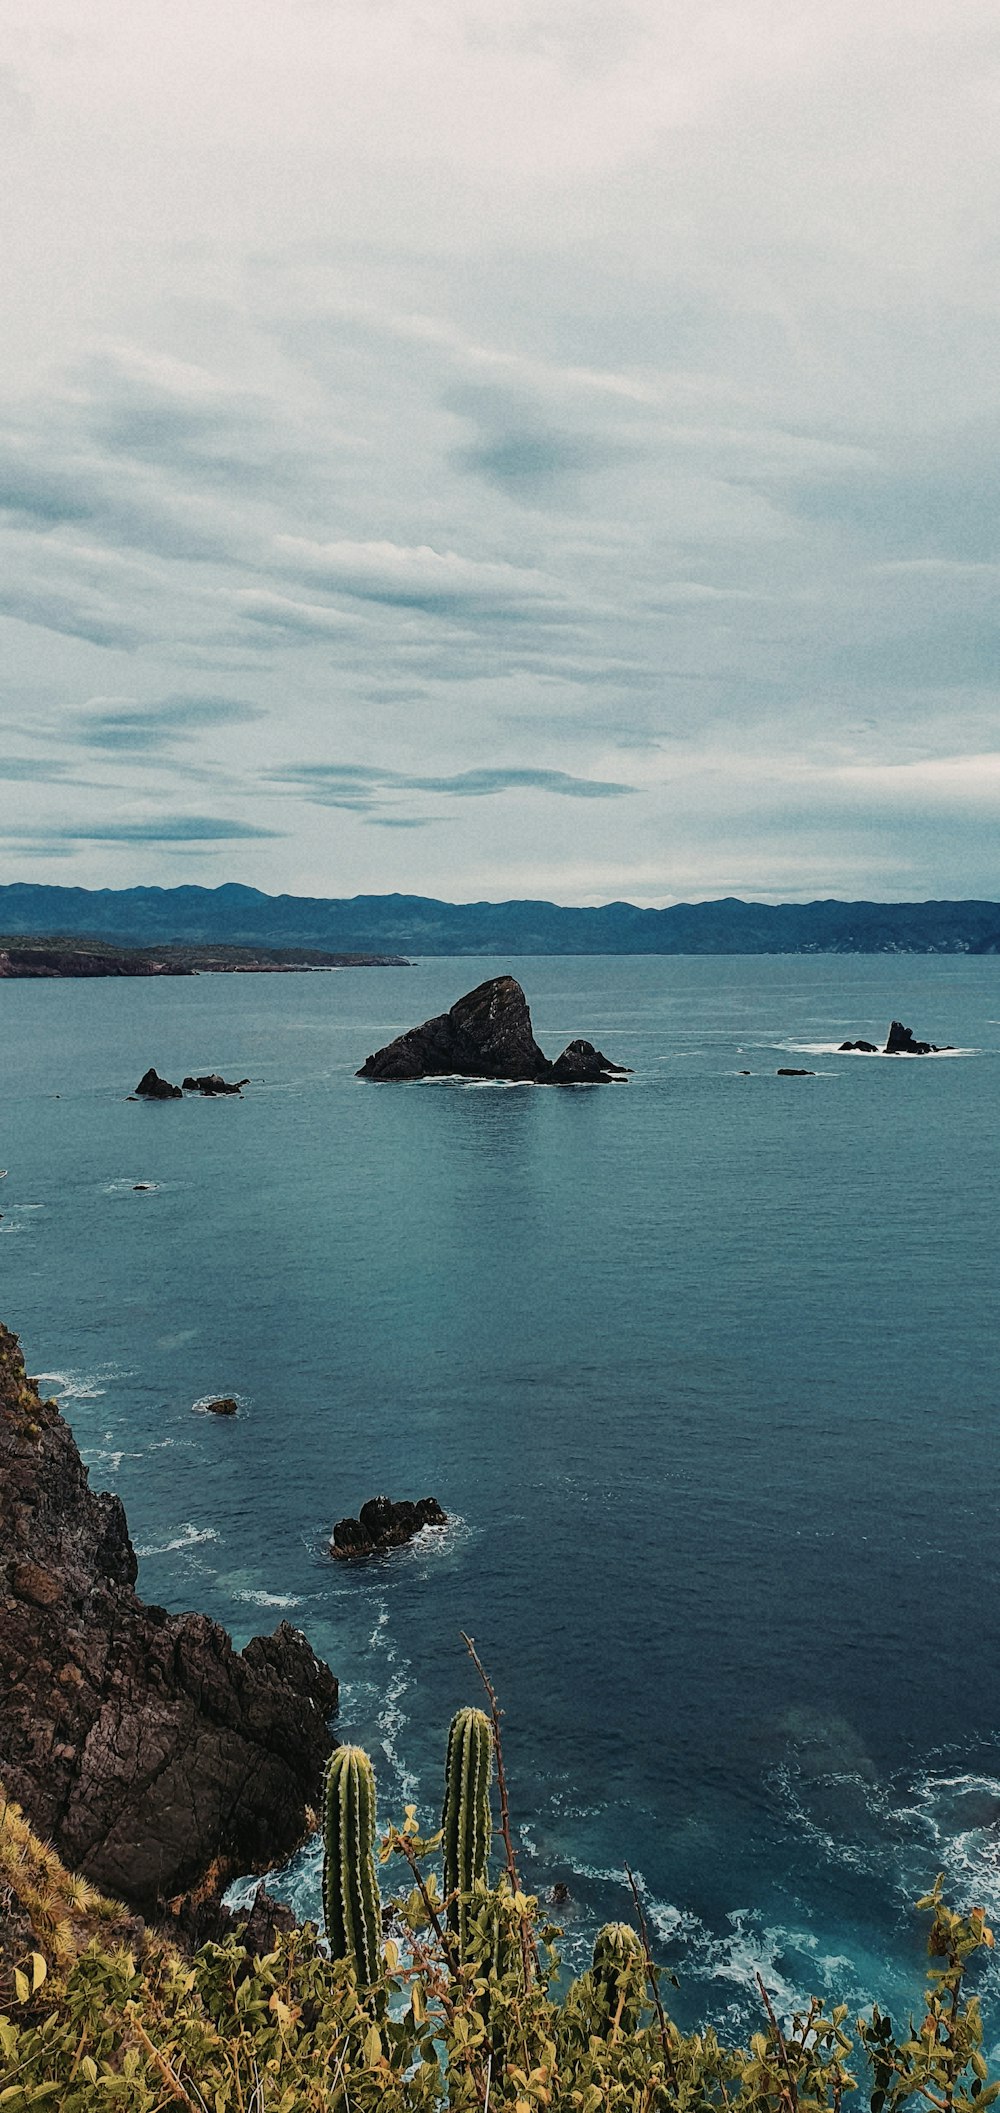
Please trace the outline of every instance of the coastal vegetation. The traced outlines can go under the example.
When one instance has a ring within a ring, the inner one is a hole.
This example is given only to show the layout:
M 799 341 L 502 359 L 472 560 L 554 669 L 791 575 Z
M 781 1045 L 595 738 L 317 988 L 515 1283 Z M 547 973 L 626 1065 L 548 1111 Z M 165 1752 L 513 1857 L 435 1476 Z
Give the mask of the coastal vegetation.
M 931 1917 L 924 2015 L 899 2027 L 877 2007 L 848 2030 L 848 2005 L 811 2002 L 782 2024 L 760 1979 L 761 2024 L 746 2046 L 727 2046 L 712 2027 L 684 2035 L 667 2014 L 636 1884 L 629 1874 L 638 1925 L 608 1924 L 597 1934 L 591 1967 L 568 1985 L 559 1970 L 558 1930 L 522 1886 L 514 1853 L 496 1697 L 470 1642 L 489 1697 L 490 1713 L 466 1706 L 453 1719 L 448 1741 L 441 1830 L 422 1839 L 413 1807 L 380 1838 L 379 1861 L 403 1869 L 403 1884 L 383 1903 L 376 1870 L 376 1791 L 370 1758 L 356 1747 L 338 1747 L 326 1770 L 323 1817 L 325 1945 L 313 1925 L 269 1934 L 262 1952 L 240 1931 L 187 1955 L 66 1868 L 9 1801 L 0 1805 L 0 1969 L 0 2106 L 15 2113 L 46 2105 L 74 2113 L 105 2106 L 126 2113 L 335 2113 L 436 2113 L 445 2106 L 459 2113 L 660 2113 L 834 2113 L 866 2084 L 870 2113 L 897 2113 L 907 2103 L 931 2113 L 983 2113 L 1000 2095 L 983 2055 L 981 2009 L 967 1978 L 976 1955 L 995 1941 L 980 1908 L 957 1914 L 943 1900 L 940 1880 L 917 1905 Z M 492 1878 L 490 1789 L 496 1763 L 505 1867 Z

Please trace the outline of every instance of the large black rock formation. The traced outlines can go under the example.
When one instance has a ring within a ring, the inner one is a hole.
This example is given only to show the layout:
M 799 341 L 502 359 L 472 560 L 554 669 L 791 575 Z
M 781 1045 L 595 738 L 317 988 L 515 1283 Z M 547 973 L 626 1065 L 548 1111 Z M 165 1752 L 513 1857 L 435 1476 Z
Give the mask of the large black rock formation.
M 613 1063 L 586 1041 L 573 1041 L 554 1063 L 549 1061 L 535 1041 L 527 1001 L 520 985 L 512 976 L 501 976 L 485 982 L 459 1000 L 448 1012 L 424 1022 L 366 1059 L 357 1076 L 380 1081 L 458 1076 L 563 1085 L 600 1082 L 627 1075 L 627 1068 Z
M 53 1401 L 42 1401 L 26 1374 L 16 1338 L 0 1325 L 0 1783 L 67 1863 L 145 1914 L 194 1888 L 215 1894 L 238 1872 L 264 1868 L 285 1858 L 306 1833 L 332 1740 L 327 1721 L 337 1702 L 337 1682 L 300 1633 L 283 1622 L 271 1636 L 253 1638 L 239 1654 L 224 1630 L 201 1613 L 173 1614 L 141 1600 L 134 1589 L 137 1565 L 120 1499 L 92 1492 L 72 1434 Z
M 854 1052 L 870 1054 L 905 1055 L 926 1055 L 950 1050 L 954 1045 L 936 1045 L 915 1038 L 911 1029 L 894 1019 L 890 1026 L 884 1050 L 878 1050 L 877 1046 L 866 1040 L 846 1041 L 839 1045 L 840 1052 Z
M 438 1527 L 447 1524 L 447 1516 L 435 1498 L 429 1497 L 414 1502 L 404 1501 L 394 1502 L 383 1495 L 363 1504 L 358 1518 L 345 1518 L 334 1526 L 329 1553 L 339 1560 L 356 1560 L 387 1552 L 409 1542 L 427 1525 Z
M 135 1097 L 163 1099 L 183 1098 L 182 1090 L 159 1076 L 154 1067 L 150 1067 L 135 1088 Z
M 911 1029 L 894 1020 L 890 1026 L 884 1053 L 891 1054 L 923 1055 L 940 1052 L 942 1048 L 948 1048 L 952 1045 L 937 1045 L 915 1039 Z

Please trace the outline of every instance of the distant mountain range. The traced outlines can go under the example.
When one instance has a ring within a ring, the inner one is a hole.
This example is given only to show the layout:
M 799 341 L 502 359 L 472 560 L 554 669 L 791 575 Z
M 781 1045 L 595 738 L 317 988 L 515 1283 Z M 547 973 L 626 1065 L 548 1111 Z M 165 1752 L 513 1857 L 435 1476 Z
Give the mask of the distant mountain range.
M 432 955 L 866 953 L 1000 953 L 1000 904 L 986 901 L 895 903 L 821 901 L 805 904 L 757 904 L 733 898 L 656 910 L 617 902 L 589 909 L 531 901 L 459 904 L 400 894 L 337 899 L 272 896 L 239 884 L 98 890 L 16 883 L 0 887 L 0 932 L 14 936 L 79 936 L 141 946 L 156 942 L 319 948 L 340 952 Z

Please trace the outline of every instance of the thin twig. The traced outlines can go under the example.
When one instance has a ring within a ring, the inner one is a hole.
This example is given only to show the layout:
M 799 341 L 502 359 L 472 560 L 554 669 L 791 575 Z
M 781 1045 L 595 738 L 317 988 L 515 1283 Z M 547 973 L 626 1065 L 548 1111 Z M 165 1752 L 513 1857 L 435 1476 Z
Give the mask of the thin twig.
M 485 1689 L 489 1703 L 496 1760 L 502 1837 L 504 1841 L 508 1874 L 513 1892 L 518 1895 L 522 1891 L 516 1863 L 510 1823 L 508 1786 L 503 1756 L 500 1722 L 502 1714 L 493 1684 L 479 1656 L 473 1639 L 464 1632 L 460 1633 Z M 533 1976 L 540 1971 L 537 1950 L 527 1917 L 520 1915 L 520 1934 L 525 1992 L 530 1988 Z
M 778 2045 L 781 2062 L 786 2074 L 788 2099 L 793 2113 L 798 2113 L 798 2096 L 796 2084 L 792 2073 L 785 2039 L 761 1975 L 758 1971 L 755 1976 L 768 2017 Z
M 459 1971 L 455 1953 L 455 1939 L 445 1931 L 428 1891 L 413 1850 L 405 1836 L 392 1829 L 392 1844 L 403 1853 L 409 1864 L 426 1913 L 440 1945 L 446 1962 L 453 1973 Z M 467 2049 L 463 2054 L 479 2104 L 485 2109 L 488 2103 L 489 2083 L 485 2087 L 472 2059 L 472 2051 Z M 444 1985 L 439 1985 L 438 1992 L 441 2003 L 450 2021 L 456 2017 L 456 2007 Z
M 131 2028 L 153 2061 L 163 2081 L 171 2091 L 175 2101 L 190 2109 L 190 2113 L 199 2113 L 199 2109 L 164 2055 L 158 2050 L 133 2011 L 128 2018 Z
M 513 1891 L 521 1891 L 510 1828 L 508 1792 L 500 1732 L 500 1718 L 502 1714 L 492 1682 L 483 1665 L 472 1639 L 464 1631 L 460 1633 L 484 1686 L 489 1701 L 496 1757 L 501 1820 L 501 1831 L 505 1846 L 508 1872 Z
M 656 1971 L 649 1942 L 648 1929 L 637 1884 L 632 1869 L 626 1865 L 626 1873 L 639 1923 L 640 1936 L 644 1954 L 647 1978 L 657 2014 L 665 2071 L 675 2090 L 679 2084 L 670 2048 L 668 2024 L 660 1995 Z
M 449 1964 L 454 1966 L 454 1940 L 450 1932 L 445 1931 L 432 1901 L 415 1855 L 406 1837 L 393 1828 L 392 1838 L 393 1846 L 403 1853 L 409 1864 L 427 1916 Z

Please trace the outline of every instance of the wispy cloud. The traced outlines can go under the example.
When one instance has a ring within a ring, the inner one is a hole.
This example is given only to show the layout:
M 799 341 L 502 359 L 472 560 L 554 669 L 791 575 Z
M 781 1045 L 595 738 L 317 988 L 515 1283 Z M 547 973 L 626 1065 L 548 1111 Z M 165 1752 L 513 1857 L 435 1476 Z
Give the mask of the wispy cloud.
M 125 700 L 95 699 L 77 722 L 77 737 L 84 745 L 110 751 L 148 753 L 175 746 L 186 737 L 217 727 L 245 724 L 264 715 L 261 707 L 228 697 L 179 694 L 144 706 Z
M 297 788 L 316 804 L 362 813 L 384 805 L 386 800 L 405 794 L 443 795 L 458 799 L 483 799 L 505 794 L 539 793 L 560 798 L 595 800 L 613 799 L 632 793 L 636 788 L 625 783 L 578 777 L 558 769 L 518 766 L 495 766 L 446 775 L 409 774 L 375 766 L 345 764 L 307 763 L 286 766 L 268 775 L 276 786 Z M 389 817 L 394 826 L 424 826 L 434 817 Z
M 35 782 L 44 783 L 65 776 L 68 768 L 66 763 L 58 759 L 4 756 L 0 755 L 0 779 L 28 783 Z
M 225 841 L 235 842 L 277 837 L 280 832 L 238 820 L 223 817 L 158 815 L 145 818 L 97 823 L 70 822 L 31 826 L 0 822 L 0 835 L 9 838 L 29 838 L 38 842 L 129 844 L 200 844 Z
M 1000 204 L 995 141 L 996 16 L 989 0 L 885 0 L 879 10 L 663 7 L 660 0 L 521 0 L 246 8 L 237 0 L 108 0 L 85 37 L 65 37 L 65 0 L 36 0 L 16 57 L 20 117 L 6 140 L 5 324 L 0 372 L 0 642 L 14 723 L 6 741 L 10 856 L 61 857 L 83 885 L 114 877 L 168 878 L 204 857 L 268 888 L 572 895 L 641 890 L 646 900 L 734 884 L 937 893 L 995 886 L 994 776 L 973 762 L 994 743 L 998 662 L 997 319 L 988 281 Z
M 440 550 L 427 545 L 406 547 L 388 542 L 343 542 L 324 545 L 284 535 L 276 541 L 278 565 L 341 593 L 365 601 L 440 614 L 515 613 L 526 608 L 536 615 L 540 607 L 556 608 L 565 602 L 553 583 L 535 571 L 506 563 L 470 559 L 451 549 Z

